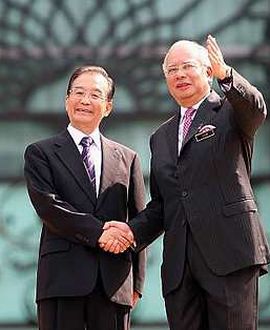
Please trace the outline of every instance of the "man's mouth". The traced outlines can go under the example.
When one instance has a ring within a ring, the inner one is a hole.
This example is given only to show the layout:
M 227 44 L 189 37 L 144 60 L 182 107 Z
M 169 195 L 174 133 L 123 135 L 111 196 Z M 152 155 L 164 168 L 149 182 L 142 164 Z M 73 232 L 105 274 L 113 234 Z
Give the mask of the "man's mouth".
M 83 108 L 76 109 L 76 112 L 83 113 L 91 113 L 93 112 L 89 109 L 84 108 Z
M 176 89 L 185 89 L 189 87 L 191 85 L 188 83 L 177 83 L 176 85 Z

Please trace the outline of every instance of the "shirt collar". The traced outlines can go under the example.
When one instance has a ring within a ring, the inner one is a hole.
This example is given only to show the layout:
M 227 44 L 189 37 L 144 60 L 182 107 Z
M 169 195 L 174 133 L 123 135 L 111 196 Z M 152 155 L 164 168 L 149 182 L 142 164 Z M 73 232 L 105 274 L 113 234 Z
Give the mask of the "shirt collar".
M 206 96 L 202 98 L 199 102 L 193 105 L 192 108 L 196 110 L 194 113 L 194 116 L 199 107 L 202 103 L 210 94 L 210 91 Z M 183 118 L 185 113 L 188 108 L 184 107 L 181 106 L 181 118 Z
M 88 137 L 90 136 L 93 140 L 96 146 L 100 149 L 101 149 L 101 140 L 99 128 L 96 128 L 92 133 L 88 135 L 84 133 L 78 129 L 69 124 L 67 128 L 67 129 L 74 141 L 77 146 L 79 146 L 81 141 L 83 137 Z

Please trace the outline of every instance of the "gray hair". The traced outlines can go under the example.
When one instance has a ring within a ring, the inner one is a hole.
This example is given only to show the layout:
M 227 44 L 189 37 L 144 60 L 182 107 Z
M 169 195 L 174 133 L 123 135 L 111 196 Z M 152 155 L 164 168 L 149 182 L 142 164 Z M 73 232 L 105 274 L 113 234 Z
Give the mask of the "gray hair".
M 110 101 L 113 97 L 115 90 L 115 85 L 113 80 L 109 75 L 106 70 L 102 67 L 93 65 L 86 65 L 76 68 L 72 73 L 68 83 L 66 94 L 69 95 L 72 87 L 72 85 L 75 79 L 79 77 L 82 74 L 86 72 L 102 74 L 101 75 L 107 80 L 109 89 L 108 94 L 108 98 Z
M 171 45 L 165 56 L 162 64 L 162 68 L 164 73 L 166 72 L 167 61 L 170 51 L 176 48 L 182 47 L 191 48 L 195 49 L 198 53 L 198 56 L 201 63 L 207 67 L 211 67 L 211 63 L 208 56 L 208 50 L 203 46 L 194 41 L 186 40 L 180 40 Z M 212 82 L 212 78 L 209 78 L 209 83 L 211 86 Z

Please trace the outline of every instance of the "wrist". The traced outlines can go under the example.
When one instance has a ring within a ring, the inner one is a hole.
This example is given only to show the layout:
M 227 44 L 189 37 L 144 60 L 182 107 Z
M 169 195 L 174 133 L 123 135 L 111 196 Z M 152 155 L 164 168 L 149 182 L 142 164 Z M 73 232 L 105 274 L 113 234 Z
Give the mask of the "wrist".
M 219 77 L 218 79 L 221 81 L 224 80 L 228 78 L 230 78 L 231 74 L 231 67 L 230 67 L 226 65 L 224 68 L 223 72 L 222 73 Z

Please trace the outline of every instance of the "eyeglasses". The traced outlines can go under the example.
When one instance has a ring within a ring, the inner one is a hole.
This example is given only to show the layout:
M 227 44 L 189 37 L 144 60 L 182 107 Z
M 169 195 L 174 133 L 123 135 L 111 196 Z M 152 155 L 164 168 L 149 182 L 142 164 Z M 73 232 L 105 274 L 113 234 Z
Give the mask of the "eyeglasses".
M 88 99 L 90 99 L 96 101 L 103 101 L 107 99 L 108 98 L 100 93 L 101 92 L 95 91 L 88 91 L 83 88 L 77 88 L 75 87 L 70 90 L 70 95 L 74 98 L 78 99 L 79 100 L 84 99 L 87 95 Z
M 185 73 L 190 73 L 195 71 L 198 67 L 203 66 L 203 64 L 196 63 L 192 62 L 187 62 L 182 64 L 169 66 L 165 68 L 164 69 L 165 75 L 169 76 L 173 76 L 177 74 L 179 71 L 180 70 Z

